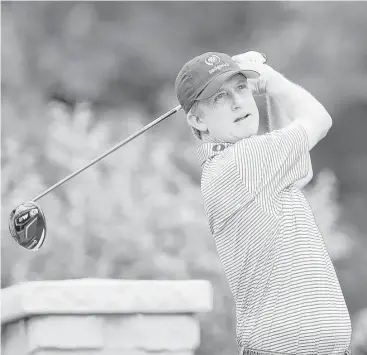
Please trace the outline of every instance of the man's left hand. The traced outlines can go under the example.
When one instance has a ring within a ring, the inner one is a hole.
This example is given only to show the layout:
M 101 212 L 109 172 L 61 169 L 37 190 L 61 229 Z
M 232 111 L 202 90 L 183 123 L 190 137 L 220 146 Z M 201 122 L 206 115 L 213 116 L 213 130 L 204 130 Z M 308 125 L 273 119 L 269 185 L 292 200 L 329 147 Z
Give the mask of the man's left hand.
M 234 56 L 231 58 L 239 65 L 241 69 L 248 70 L 253 70 L 259 73 L 259 78 L 255 79 L 248 79 L 249 87 L 254 95 L 262 95 L 266 94 L 266 90 L 267 82 L 272 74 L 276 73 L 275 70 L 266 64 L 267 59 L 265 54 L 255 51 L 250 51 Z

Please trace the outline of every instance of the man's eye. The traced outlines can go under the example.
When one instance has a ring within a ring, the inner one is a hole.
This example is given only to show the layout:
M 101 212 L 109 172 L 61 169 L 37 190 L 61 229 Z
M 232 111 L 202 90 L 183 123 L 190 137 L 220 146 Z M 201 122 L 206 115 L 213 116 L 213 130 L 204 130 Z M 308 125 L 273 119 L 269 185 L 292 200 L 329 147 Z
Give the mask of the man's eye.
M 222 93 L 218 94 L 215 98 L 215 101 L 217 101 L 225 97 L 226 95 L 226 93 Z
M 239 91 L 240 90 L 247 89 L 247 84 L 241 84 L 239 85 L 238 86 Z

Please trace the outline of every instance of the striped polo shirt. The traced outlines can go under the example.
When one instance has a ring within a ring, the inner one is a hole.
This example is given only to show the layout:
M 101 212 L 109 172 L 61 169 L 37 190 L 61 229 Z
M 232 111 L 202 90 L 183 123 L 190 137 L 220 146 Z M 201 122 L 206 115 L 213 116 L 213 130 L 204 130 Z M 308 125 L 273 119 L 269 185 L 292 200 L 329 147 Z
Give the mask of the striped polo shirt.
M 301 125 L 294 125 L 277 131 L 243 139 L 235 143 L 203 143 L 198 150 L 198 156 L 202 169 L 201 188 L 205 211 L 223 269 L 235 302 L 236 310 L 236 332 L 239 349 L 244 354 L 292 354 L 343 355 L 348 348 L 351 338 L 351 325 L 349 313 L 332 263 L 308 202 L 303 193 L 294 183 L 307 175 L 311 163 L 309 154 L 307 133 Z

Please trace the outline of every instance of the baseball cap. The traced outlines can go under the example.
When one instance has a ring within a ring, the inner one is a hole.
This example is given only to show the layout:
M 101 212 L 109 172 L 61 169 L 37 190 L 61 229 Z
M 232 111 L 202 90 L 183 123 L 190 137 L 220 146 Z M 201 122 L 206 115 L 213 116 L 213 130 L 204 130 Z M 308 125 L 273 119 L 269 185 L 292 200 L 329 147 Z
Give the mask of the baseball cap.
M 255 78 L 259 77 L 259 73 L 255 70 L 244 70 L 228 55 L 223 53 L 213 52 L 207 52 L 192 59 L 185 64 L 177 75 L 175 83 L 175 90 L 179 103 L 186 113 L 188 113 L 195 101 L 208 98 L 215 94 L 220 88 L 224 82 L 234 75 L 240 73 L 249 78 Z

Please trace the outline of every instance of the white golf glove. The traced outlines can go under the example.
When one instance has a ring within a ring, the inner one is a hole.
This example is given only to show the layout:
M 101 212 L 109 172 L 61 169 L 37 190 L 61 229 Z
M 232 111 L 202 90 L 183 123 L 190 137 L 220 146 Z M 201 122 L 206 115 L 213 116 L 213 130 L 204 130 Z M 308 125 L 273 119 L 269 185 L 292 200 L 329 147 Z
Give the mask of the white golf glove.
M 248 79 L 249 87 L 254 95 L 265 95 L 266 91 L 267 82 L 270 76 L 274 71 L 271 67 L 266 64 L 267 59 L 265 54 L 255 51 L 249 51 L 244 53 L 233 56 L 232 55 L 232 59 L 239 65 L 241 69 L 247 70 L 251 70 L 255 71 L 259 73 L 259 77 L 256 79 Z

